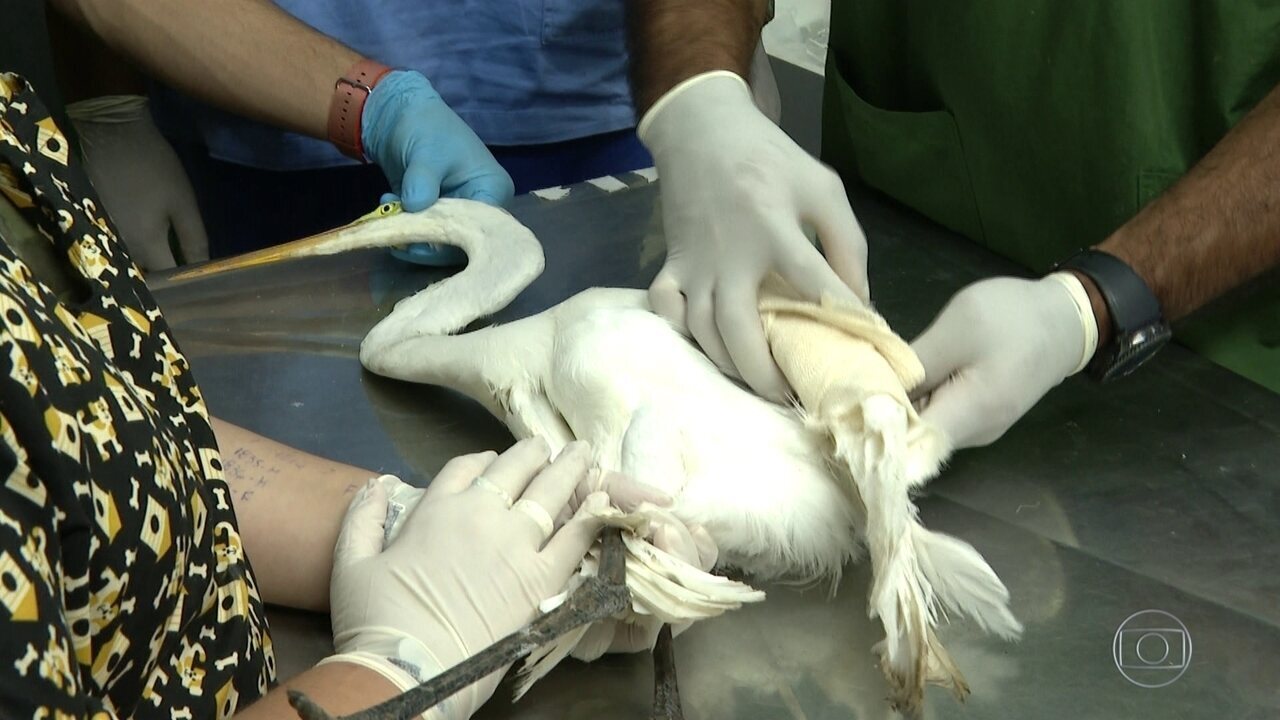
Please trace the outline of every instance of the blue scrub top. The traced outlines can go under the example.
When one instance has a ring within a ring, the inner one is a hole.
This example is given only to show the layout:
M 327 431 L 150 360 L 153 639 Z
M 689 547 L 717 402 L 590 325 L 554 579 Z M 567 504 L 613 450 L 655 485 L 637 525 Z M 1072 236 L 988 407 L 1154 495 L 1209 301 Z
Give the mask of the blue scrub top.
M 367 56 L 391 66 L 419 70 L 431 81 L 445 100 L 489 145 L 508 146 L 546 144 L 631 128 L 637 123 L 628 87 L 624 0 L 384 0 L 378 4 L 325 0 L 275 0 L 278 6 L 311 26 Z M 160 87 L 152 96 L 157 121 L 166 133 L 202 141 L 214 158 L 252 167 L 274 170 L 314 169 L 351 163 L 327 142 L 291 133 L 210 108 Z

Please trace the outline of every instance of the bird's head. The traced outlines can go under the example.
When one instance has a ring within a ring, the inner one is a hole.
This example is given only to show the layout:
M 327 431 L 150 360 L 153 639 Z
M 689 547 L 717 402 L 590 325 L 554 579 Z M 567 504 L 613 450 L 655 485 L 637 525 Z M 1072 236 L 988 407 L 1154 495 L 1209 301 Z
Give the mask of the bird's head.
M 342 242 L 356 236 L 375 237 L 382 234 L 374 223 L 394 217 L 406 215 L 399 201 L 383 202 L 374 210 L 345 225 L 298 240 L 233 257 L 214 261 L 189 269 L 179 271 L 169 278 L 171 283 L 208 277 L 235 270 L 273 264 L 290 259 L 315 255 L 329 254 L 368 245 Z

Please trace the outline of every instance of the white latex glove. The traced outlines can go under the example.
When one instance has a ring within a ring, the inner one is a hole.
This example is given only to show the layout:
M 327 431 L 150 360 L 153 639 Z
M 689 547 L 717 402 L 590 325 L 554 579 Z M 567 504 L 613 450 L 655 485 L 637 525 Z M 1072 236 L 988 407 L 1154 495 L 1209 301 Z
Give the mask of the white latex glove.
M 758 110 L 745 81 L 733 73 L 718 70 L 691 78 L 673 88 L 646 113 L 637 131 L 655 159 L 661 182 L 663 218 L 668 249 L 665 265 L 649 289 L 653 310 L 688 329 L 706 354 L 725 371 L 738 375 L 759 394 L 778 401 L 786 397 L 787 382 L 773 361 L 761 327 L 757 304 L 759 287 L 766 276 L 776 271 L 807 299 L 817 301 L 825 292 L 849 301 L 855 295 L 869 302 L 866 274 L 866 239 L 848 203 L 843 184 L 834 172 L 806 153 Z M 806 237 L 806 230 L 815 231 L 826 254 L 826 260 Z
M 626 512 L 632 512 L 646 502 L 663 508 L 671 503 L 671 497 L 653 487 L 632 480 L 623 474 L 591 470 L 584 481 L 580 482 L 566 505 L 556 519 L 557 524 L 567 522 L 592 493 L 605 492 L 613 505 Z M 650 523 L 648 539 L 657 547 L 705 571 L 711 571 L 718 557 L 718 548 L 704 528 L 696 525 L 687 527 L 670 513 L 651 510 L 661 518 Z M 593 660 L 606 652 L 615 653 L 646 651 L 652 649 L 662 625 L 661 621 L 627 622 L 612 619 L 595 623 L 572 655 L 581 660 Z M 399 534 L 406 518 L 426 491 L 400 482 L 390 493 L 385 526 L 387 543 L 393 541 Z M 673 626 L 673 635 L 683 632 L 689 625 Z
M 337 654 L 325 660 L 357 663 L 374 670 L 404 690 L 455 665 L 534 619 L 539 602 L 562 591 L 603 526 L 588 512 L 610 502 L 604 492 L 589 493 L 576 514 L 546 537 L 538 520 L 507 501 L 528 501 L 545 510 L 545 521 L 553 524 L 579 485 L 589 478 L 590 450 L 584 443 L 572 443 L 549 465 L 549 448 L 541 438 L 519 442 L 500 456 L 490 452 L 457 458 L 446 465 L 424 492 L 414 490 L 389 475 L 374 481 L 353 499 L 335 549 L 331 594 L 331 617 Z M 459 693 L 438 708 L 443 717 L 466 718 L 494 693 L 505 669 Z M 395 537 L 387 538 L 388 497 L 411 498 L 420 496 Z
M 79 136 L 87 173 L 134 260 L 145 271 L 175 267 L 176 260 L 169 244 L 169 230 L 172 225 L 186 263 L 209 260 L 207 236 L 190 181 L 172 148 L 154 125 L 145 98 L 136 96 L 106 96 L 67 105 L 67 112 Z
M 926 378 L 916 393 L 923 398 L 921 416 L 945 432 L 956 449 L 986 445 L 997 440 L 1049 390 L 1084 367 L 1097 349 L 1097 325 L 1088 297 L 1079 280 L 1068 273 L 1055 273 L 1037 281 L 1000 277 L 977 282 L 956 293 L 929 328 L 911 344 L 925 368 Z

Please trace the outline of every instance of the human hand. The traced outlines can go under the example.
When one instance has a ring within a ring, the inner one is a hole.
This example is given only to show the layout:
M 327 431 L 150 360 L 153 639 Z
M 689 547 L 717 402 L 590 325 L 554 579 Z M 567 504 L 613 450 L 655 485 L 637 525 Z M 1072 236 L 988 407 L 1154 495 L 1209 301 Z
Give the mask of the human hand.
M 361 491 L 351 504 L 335 549 L 331 593 L 331 614 L 337 660 L 360 664 L 378 671 L 403 690 L 456 664 L 533 620 L 541 601 L 562 591 L 596 538 L 603 524 L 592 514 L 610 501 L 604 492 L 587 493 L 577 513 L 556 528 L 555 521 L 579 485 L 589 477 L 590 451 L 584 443 L 572 443 L 550 464 L 546 441 L 535 439 L 520 442 L 500 456 L 490 452 L 460 457 L 447 464 L 420 496 L 396 536 L 388 538 L 385 528 L 389 495 L 409 496 L 403 484 L 388 475 Z M 492 694 L 504 672 L 497 672 L 440 706 L 447 717 L 468 717 Z
M 1069 273 L 1055 273 L 1036 281 L 1004 277 L 982 280 L 961 290 L 949 302 L 928 329 L 911 344 L 924 366 L 926 379 L 914 394 L 924 398 L 921 417 L 946 433 L 956 449 L 986 445 L 998 439 L 1049 390 L 1086 365 L 1097 347 L 1097 325 L 1086 293 L 1079 280 Z
M 441 196 L 471 199 L 499 206 L 508 202 L 514 194 L 513 182 L 472 129 L 449 107 L 425 77 L 415 71 L 393 71 L 380 81 L 367 100 L 362 114 L 362 140 L 366 153 L 386 174 L 393 193 L 399 196 L 405 210 L 414 212 L 426 209 Z
M 619 473 L 591 470 L 578 485 L 557 518 L 556 523 L 567 522 L 575 511 L 594 493 L 605 492 L 614 506 L 625 512 L 634 512 L 646 503 L 651 505 L 646 514 L 654 518 L 650 523 L 647 539 L 660 549 L 708 573 L 713 568 L 718 556 L 718 549 L 709 534 L 700 526 L 687 526 L 662 508 L 671 504 L 671 497 L 651 486 L 639 482 Z M 605 653 L 639 652 L 652 649 L 662 625 L 662 621 L 651 619 L 630 622 L 611 619 L 595 623 L 574 649 L 573 657 L 590 662 Z M 426 490 L 399 483 L 390 489 L 386 534 L 388 541 L 396 539 L 406 519 Z M 678 634 L 688 628 L 688 623 L 673 627 L 673 634 Z
M 686 326 L 706 354 L 726 372 L 738 375 L 760 395 L 779 401 L 785 397 L 789 385 L 771 357 L 757 307 L 760 284 L 770 273 L 777 272 L 806 299 L 818 301 L 823 294 L 870 302 L 866 274 L 866 241 L 837 174 L 806 153 L 757 110 L 745 81 L 729 72 L 717 72 L 700 75 L 675 87 L 645 114 L 638 133 L 654 157 L 661 180 L 663 218 L 668 249 L 665 265 L 648 290 L 653 310 L 679 325 Z M 805 236 L 806 229 L 815 230 L 826 255 L 826 260 Z
M 184 261 L 188 263 L 209 260 L 208 240 L 193 189 L 183 167 L 169 144 L 154 125 L 145 98 L 137 96 L 107 96 L 69 104 L 66 111 L 79 137 L 88 176 L 135 262 L 145 271 L 173 268 L 177 262 L 169 242 L 170 227 L 174 230 Z

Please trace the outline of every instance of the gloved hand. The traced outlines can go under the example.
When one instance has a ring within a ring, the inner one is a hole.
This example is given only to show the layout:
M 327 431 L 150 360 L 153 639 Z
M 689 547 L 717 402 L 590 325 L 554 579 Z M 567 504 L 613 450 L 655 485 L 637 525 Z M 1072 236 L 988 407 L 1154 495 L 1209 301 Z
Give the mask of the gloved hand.
M 605 492 L 613 505 L 626 512 L 632 512 L 647 502 L 660 508 L 669 505 L 672 499 L 661 491 L 617 473 L 592 470 L 578 485 L 567 503 L 555 520 L 557 524 L 568 522 L 574 512 L 594 493 Z M 656 508 L 650 511 L 662 518 L 651 523 L 648 539 L 659 548 L 705 571 L 713 569 L 718 555 L 718 549 L 709 534 L 700 526 L 686 526 L 673 516 Z M 593 660 L 606 652 L 616 653 L 645 651 L 652 648 L 662 625 L 661 621 L 627 622 L 610 619 L 594 624 L 572 655 L 578 659 Z M 386 525 L 386 536 L 389 542 L 398 535 L 408 515 L 426 491 L 400 482 L 390 493 Z M 678 634 L 688 628 L 687 624 L 673 627 L 673 634 Z
M 925 368 L 926 380 L 915 392 L 922 400 L 921 417 L 944 431 L 957 449 L 985 445 L 995 441 L 1049 390 L 1086 366 L 1097 346 L 1097 325 L 1088 297 L 1079 280 L 1069 273 L 1055 273 L 1036 281 L 1002 277 L 983 280 L 964 288 L 951 299 L 929 328 L 911 344 Z
M 785 398 L 788 383 L 772 360 L 761 326 L 757 305 L 759 286 L 768 273 L 777 272 L 807 299 L 817 301 L 824 292 L 848 300 L 855 296 L 869 302 L 866 274 L 866 241 L 837 174 L 806 153 L 757 110 L 745 81 L 731 73 L 719 71 L 693 77 L 671 90 L 650 109 L 640 123 L 639 136 L 654 156 L 661 181 L 663 219 L 668 250 L 665 264 L 649 289 L 652 309 L 679 325 L 686 325 L 701 347 L 723 370 L 739 376 L 759 394 L 778 401 Z M 804 233 L 814 229 L 826 254 L 825 260 Z
M 185 263 L 209 260 L 208 241 L 194 192 L 185 171 L 172 148 L 152 122 L 146 98 L 137 96 L 106 96 L 69 104 L 66 111 L 79 136 L 87 173 L 135 262 L 144 270 L 150 271 L 174 267 L 178 263 L 169 245 L 169 230 L 173 228 Z
M 588 493 L 577 513 L 546 537 L 542 522 L 552 523 L 588 474 L 591 453 L 585 444 L 571 444 L 548 466 L 549 448 L 542 439 L 520 441 L 500 456 L 487 452 L 454 459 L 442 469 L 409 513 L 399 534 L 384 545 L 389 495 L 405 496 L 405 485 L 387 475 L 372 483 L 354 498 L 336 545 L 331 586 L 331 613 L 336 655 L 326 660 L 359 663 L 382 674 L 403 690 L 458 663 L 534 619 L 540 601 L 561 592 L 597 536 L 603 524 L 589 513 L 610 502 L 605 492 Z M 467 718 L 491 695 L 505 671 L 500 671 L 455 696 L 440 707 L 445 717 Z
M 414 212 L 426 209 L 441 196 L 471 199 L 500 206 L 508 202 L 514 194 L 513 182 L 472 129 L 449 107 L 425 77 L 416 71 L 393 71 L 380 81 L 366 102 L 362 116 L 362 140 L 366 153 L 385 173 L 394 194 L 399 196 L 405 210 Z

